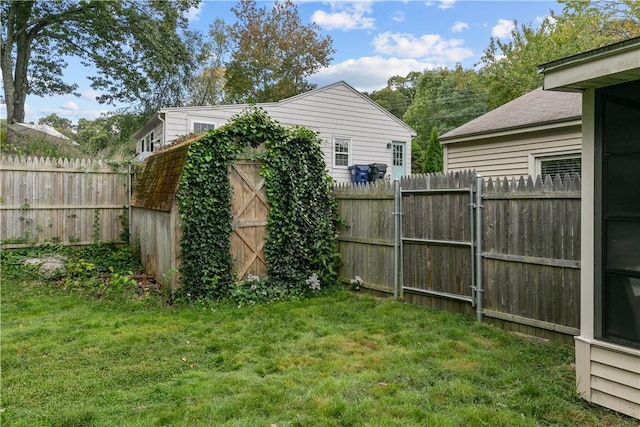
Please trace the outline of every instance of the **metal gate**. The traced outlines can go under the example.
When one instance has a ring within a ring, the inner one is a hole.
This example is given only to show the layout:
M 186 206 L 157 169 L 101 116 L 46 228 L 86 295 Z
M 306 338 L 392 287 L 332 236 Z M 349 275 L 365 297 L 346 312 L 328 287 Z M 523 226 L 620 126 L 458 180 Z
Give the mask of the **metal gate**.
M 461 186 L 453 187 L 448 181 L 436 186 L 441 188 L 429 188 L 418 180 L 406 181 L 407 188 L 402 188 L 400 179 L 395 181 L 395 208 L 394 295 L 397 299 L 404 293 L 411 293 L 455 300 L 469 303 L 476 308 L 477 318 L 480 322 L 482 315 L 482 303 L 481 240 L 482 178 L 476 175 L 475 182 L 471 180 L 466 187 Z M 405 208 L 412 215 L 405 215 Z

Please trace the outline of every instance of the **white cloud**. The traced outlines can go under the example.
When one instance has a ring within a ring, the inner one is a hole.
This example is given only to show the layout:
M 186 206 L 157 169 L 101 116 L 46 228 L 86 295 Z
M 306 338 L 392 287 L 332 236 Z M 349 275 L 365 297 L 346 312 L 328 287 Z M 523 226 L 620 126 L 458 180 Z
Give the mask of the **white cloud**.
M 392 20 L 396 22 L 404 22 L 405 18 L 405 16 L 404 12 L 400 11 L 396 11 L 391 17 Z
M 471 49 L 463 47 L 464 40 L 454 39 L 446 40 L 437 34 L 429 34 L 418 37 L 411 34 L 385 32 L 376 36 L 373 42 L 374 48 L 377 53 L 402 57 L 407 58 L 419 58 L 424 61 L 443 63 L 451 63 L 460 62 L 472 56 L 473 53 Z
M 68 101 L 66 102 L 60 106 L 60 109 L 67 111 L 77 112 L 79 109 L 78 105 L 74 102 L 72 101 Z
M 443 9 L 448 9 L 453 7 L 456 1 L 457 0 L 439 0 L 439 3 L 438 8 Z
M 451 30 L 453 33 L 457 33 L 462 31 L 465 29 L 469 28 L 469 26 L 467 23 L 459 21 L 456 21 L 453 26 Z
M 362 1 L 360 2 L 337 2 L 331 4 L 331 12 L 326 12 L 322 10 L 318 10 L 313 13 L 311 20 L 320 26 L 328 30 L 339 29 L 345 31 L 361 29 L 370 29 L 375 28 L 375 18 L 369 16 L 372 12 L 371 1 Z
M 88 90 L 83 90 L 80 94 L 82 99 L 84 99 L 90 101 L 95 102 L 98 97 L 102 95 L 102 93 L 94 90 L 92 89 L 86 89 Z
M 31 111 L 27 113 L 28 117 L 27 121 L 32 121 L 37 123 L 38 119 L 52 114 L 56 114 L 61 117 L 75 121 L 80 118 L 91 120 L 93 120 L 110 111 L 106 109 L 96 110 L 83 109 L 81 112 L 79 108 L 75 110 L 68 108 L 67 109 L 66 104 L 58 108 L 42 108 L 35 111 Z
M 498 38 L 506 38 L 510 37 L 512 31 L 515 27 L 514 21 L 509 20 L 499 19 L 498 23 L 492 29 L 492 36 Z
M 201 3 L 196 6 L 192 6 L 187 12 L 186 17 L 189 22 L 196 22 L 200 20 L 200 14 L 202 10 L 202 3 Z
M 343 80 L 360 91 L 370 92 L 385 87 L 389 78 L 396 75 L 404 76 L 413 71 L 423 71 L 427 69 L 435 68 L 440 65 L 413 59 L 385 58 L 379 56 L 373 56 L 347 60 L 322 69 L 310 78 L 310 81 L 317 84 L 321 87 L 330 84 Z

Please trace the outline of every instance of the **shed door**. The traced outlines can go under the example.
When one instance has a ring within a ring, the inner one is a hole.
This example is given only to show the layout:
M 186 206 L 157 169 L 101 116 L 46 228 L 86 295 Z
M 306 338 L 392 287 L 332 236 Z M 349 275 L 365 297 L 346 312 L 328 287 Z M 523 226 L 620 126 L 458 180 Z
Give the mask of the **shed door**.
M 406 166 L 405 151 L 405 142 L 393 142 L 392 147 L 392 160 L 391 179 L 394 180 L 403 176 L 406 175 L 406 171 L 405 164 Z

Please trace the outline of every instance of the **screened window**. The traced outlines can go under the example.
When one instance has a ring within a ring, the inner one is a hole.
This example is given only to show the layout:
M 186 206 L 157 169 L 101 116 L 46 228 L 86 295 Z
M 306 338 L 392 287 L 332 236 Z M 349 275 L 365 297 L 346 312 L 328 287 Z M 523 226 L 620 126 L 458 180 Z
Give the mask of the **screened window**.
M 193 132 L 196 133 L 203 133 L 208 131 L 209 130 L 215 129 L 215 124 L 211 123 L 195 122 L 193 122 Z
M 600 204 L 597 208 L 601 218 L 598 225 L 597 240 L 601 242 L 596 264 L 597 270 L 596 283 L 600 284 L 596 292 L 596 300 L 599 305 L 601 315 L 595 324 L 599 337 L 608 341 L 640 348 L 640 138 L 640 81 L 600 89 L 597 93 L 597 107 L 600 111 L 596 130 L 599 159 L 601 169 L 599 194 Z
M 573 175 L 576 174 L 581 175 L 581 157 L 553 157 L 551 158 L 540 158 L 540 173 L 543 177 L 547 175 L 555 176 L 555 175 L 559 174 L 564 177 L 567 174 Z
M 334 166 L 349 166 L 349 158 L 350 144 L 351 140 L 348 138 L 334 137 Z

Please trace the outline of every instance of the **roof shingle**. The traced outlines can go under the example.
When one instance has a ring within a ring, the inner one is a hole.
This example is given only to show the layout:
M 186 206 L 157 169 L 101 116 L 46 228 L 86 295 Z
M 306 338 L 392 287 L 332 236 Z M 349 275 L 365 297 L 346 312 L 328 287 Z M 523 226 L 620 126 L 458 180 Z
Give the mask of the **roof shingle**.
M 478 134 L 542 124 L 579 119 L 581 115 L 582 94 L 578 93 L 543 91 L 542 88 L 538 88 L 452 130 L 441 136 L 440 140 L 444 142 L 449 139 L 470 135 Z

